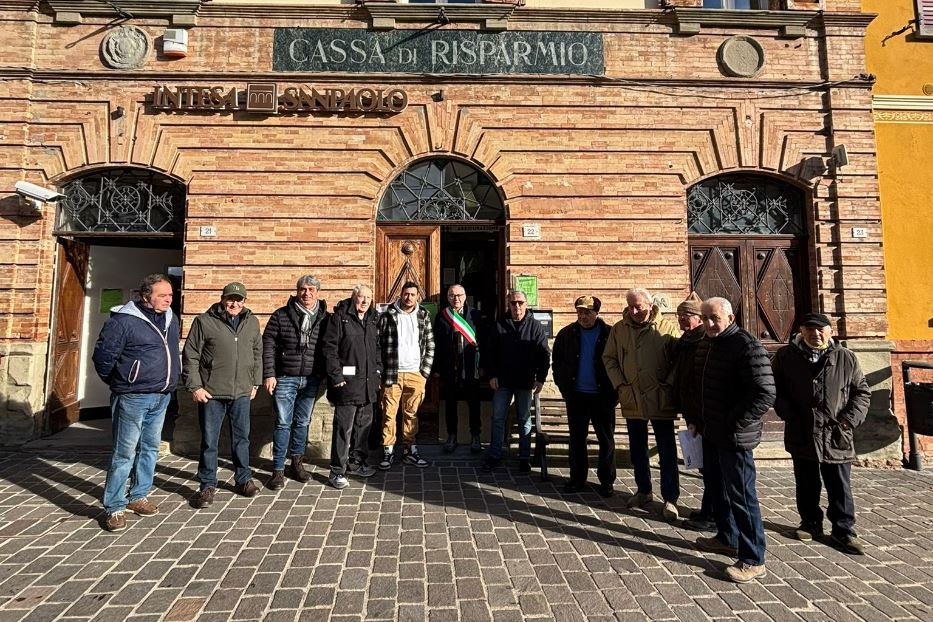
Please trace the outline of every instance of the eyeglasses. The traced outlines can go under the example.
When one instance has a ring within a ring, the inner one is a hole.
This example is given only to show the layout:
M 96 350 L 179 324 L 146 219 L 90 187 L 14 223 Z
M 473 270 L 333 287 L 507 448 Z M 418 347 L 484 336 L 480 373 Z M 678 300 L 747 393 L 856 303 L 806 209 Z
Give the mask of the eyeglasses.
M 467 296 L 464 294 L 450 294 L 450 297 L 455 298 L 464 298 Z
M 509 305 L 512 306 L 523 306 L 527 303 L 524 301 L 509 301 Z
M 244 304 L 244 300 L 242 299 L 238 299 L 228 298 L 224 300 L 225 304 L 240 305 Z

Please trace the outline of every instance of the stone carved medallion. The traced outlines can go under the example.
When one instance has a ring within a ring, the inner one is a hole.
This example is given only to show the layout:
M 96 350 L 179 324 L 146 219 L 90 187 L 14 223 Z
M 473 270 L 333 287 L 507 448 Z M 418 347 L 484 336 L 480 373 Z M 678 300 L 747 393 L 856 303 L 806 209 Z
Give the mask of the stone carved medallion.
M 718 49 L 717 59 L 723 73 L 731 76 L 751 78 L 755 76 L 763 66 L 765 58 L 763 48 L 754 38 L 742 35 L 728 38 Z
M 151 46 L 148 36 L 140 29 L 134 26 L 128 26 L 124 25 L 117 28 L 108 34 L 103 40 L 101 46 L 101 56 L 106 65 L 115 69 L 136 69 L 143 65 L 149 53 Z

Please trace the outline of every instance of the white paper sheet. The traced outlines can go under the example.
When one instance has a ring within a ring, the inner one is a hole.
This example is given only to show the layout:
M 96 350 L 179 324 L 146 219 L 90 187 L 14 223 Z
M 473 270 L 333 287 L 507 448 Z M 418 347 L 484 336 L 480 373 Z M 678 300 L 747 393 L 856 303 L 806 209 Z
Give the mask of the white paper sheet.
M 702 437 L 698 435 L 694 437 L 689 430 L 683 430 L 678 432 L 685 468 L 689 470 L 703 468 L 703 460 Z

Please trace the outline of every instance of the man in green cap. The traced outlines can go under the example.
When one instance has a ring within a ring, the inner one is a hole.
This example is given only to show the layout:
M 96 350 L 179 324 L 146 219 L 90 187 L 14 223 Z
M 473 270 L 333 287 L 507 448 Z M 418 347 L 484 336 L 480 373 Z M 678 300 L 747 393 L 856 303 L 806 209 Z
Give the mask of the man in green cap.
M 183 377 L 185 386 L 198 404 L 199 422 L 202 437 L 198 473 L 200 488 L 189 501 L 194 508 L 211 506 L 217 487 L 217 458 L 220 432 L 225 416 L 229 420 L 232 458 L 235 470 L 235 492 L 247 497 L 255 496 L 258 492 L 249 464 L 250 404 L 262 382 L 262 343 L 258 319 L 244 306 L 247 292 L 243 283 L 231 282 L 223 290 L 220 301 L 194 319 L 183 350 Z

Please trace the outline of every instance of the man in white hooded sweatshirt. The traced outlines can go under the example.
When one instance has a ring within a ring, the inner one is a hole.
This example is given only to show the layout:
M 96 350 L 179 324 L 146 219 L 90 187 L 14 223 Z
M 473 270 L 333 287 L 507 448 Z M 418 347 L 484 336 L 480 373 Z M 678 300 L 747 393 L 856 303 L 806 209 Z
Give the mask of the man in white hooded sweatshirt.
M 415 443 L 418 427 L 417 413 L 424 398 L 426 381 L 430 375 L 433 362 L 435 346 L 431 319 L 426 309 L 419 305 L 419 286 L 413 282 L 406 282 L 402 287 L 400 297 L 379 319 L 381 348 L 384 367 L 383 372 L 383 394 L 381 402 L 383 415 L 383 459 L 378 466 L 382 471 L 391 468 L 394 460 L 394 447 L 396 443 L 396 419 L 400 409 L 402 414 L 402 434 L 403 462 L 421 468 L 429 467 L 430 463 L 419 456 Z

